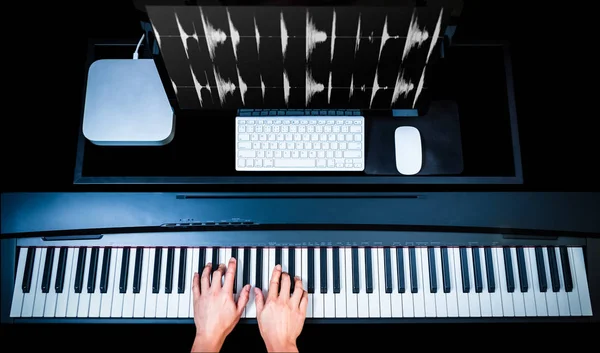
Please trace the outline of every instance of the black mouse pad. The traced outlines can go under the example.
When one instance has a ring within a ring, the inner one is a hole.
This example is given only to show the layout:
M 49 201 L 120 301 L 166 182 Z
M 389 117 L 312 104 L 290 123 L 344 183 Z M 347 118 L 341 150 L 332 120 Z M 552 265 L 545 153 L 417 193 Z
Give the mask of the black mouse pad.
M 423 158 L 422 168 L 417 175 L 454 175 L 461 174 L 463 170 L 462 146 L 458 108 L 455 101 L 433 101 L 426 116 L 414 117 L 370 117 L 367 122 L 369 126 L 367 140 L 367 152 L 365 173 L 371 175 L 401 175 L 396 168 L 395 153 L 395 131 L 398 126 L 412 126 L 418 129 L 421 135 Z

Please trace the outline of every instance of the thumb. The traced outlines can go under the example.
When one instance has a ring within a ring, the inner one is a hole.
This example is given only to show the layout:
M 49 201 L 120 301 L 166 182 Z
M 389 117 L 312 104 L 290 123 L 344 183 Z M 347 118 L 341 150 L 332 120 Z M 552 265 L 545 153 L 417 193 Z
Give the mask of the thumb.
M 261 313 L 264 307 L 264 298 L 263 293 L 261 289 L 255 287 L 254 289 L 255 295 L 255 303 L 257 314 L 257 316 Z
M 249 298 L 250 285 L 247 285 L 243 287 L 242 292 L 241 292 L 237 302 L 237 312 L 239 316 L 241 316 L 248 302 Z

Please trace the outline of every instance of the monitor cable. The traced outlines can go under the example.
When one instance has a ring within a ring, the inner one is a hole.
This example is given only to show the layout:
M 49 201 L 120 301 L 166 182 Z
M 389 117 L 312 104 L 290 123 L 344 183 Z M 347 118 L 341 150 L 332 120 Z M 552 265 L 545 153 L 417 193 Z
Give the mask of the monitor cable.
M 142 42 L 145 36 L 145 34 L 143 34 L 138 43 L 137 46 L 133 55 L 133 59 L 136 60 L 140 57 L 139 56 L 138 52 Z

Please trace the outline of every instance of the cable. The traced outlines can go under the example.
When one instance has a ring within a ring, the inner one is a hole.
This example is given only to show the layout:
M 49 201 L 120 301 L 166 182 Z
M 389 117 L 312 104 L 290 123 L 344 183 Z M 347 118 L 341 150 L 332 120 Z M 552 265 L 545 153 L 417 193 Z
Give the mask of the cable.
M 143 34 L 138 43 L 137 46 L 133 55 L 133 59 L 136 60 L 140 57 L 139 56 L 138 52 L 142 42 L 145 36 L 145 34 Z

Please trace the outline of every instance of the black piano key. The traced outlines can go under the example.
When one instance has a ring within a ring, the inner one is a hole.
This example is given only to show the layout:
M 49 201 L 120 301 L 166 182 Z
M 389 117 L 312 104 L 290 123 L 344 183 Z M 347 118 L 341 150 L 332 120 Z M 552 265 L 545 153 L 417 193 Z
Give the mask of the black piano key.
M 276 247 L 275 252 L 275 265 L 282 265 L 282 248 L 280 247 Z
M 166 275 L 165 288 L 165 293 L 167 294 L 171 294 L 172 292 L 173 277 L 174 265 L 175 267 L 174 260 L 174 254 L 175 250 L 173 247 L 169 247 L 167 253 Z
M 206 248 L 204 247 L 200 247 L 199 250 L 199 257 L 198 268 L 197 272 L 201 275 L 206 264 Z
M 465 247 L 461 247 L 459 251 L 460 257 L 461 269 L 462 285 L 463 293 L 469 293 L 470 291 L 470 281 L 468 267 L 467 249 Z
M 233 293 L 237 293 L 237 276 L 239 265 L 239 263 L 237 263 L 236 270 L 234 276 Z M 238 256 L 238 248 L 236 247 L 232 247 L 231 252 L 231 257 L 236 259 L 237 262 Z
M 185 292 L 186 284 L 186 275 L 187 253 L 187 248 L 184 247 L 180 249 L 179 267 L 178 276 L 178 283 L 177 288 L 178 294 L 182 294 Z
M 68 247 L 60 247 L 59 258 L 57 270 L 57 275 L 55 281 L 55 289 L 56 293 L 62 293 L 63 291 L 65 274 L 66 272 L 66 266 L 68 251 Z
M 314 254 L 314 248 L 312 247 L 308 247 L 307 252 L 308 269 L 307 284 L 307 292 L 312 294 L 313 292 L 314 294 L 315 285 L 314 281 L 315 283 Z
M 366 293 L 373 293 L 373 277 L 372 256 L 372 251 L 370 247 L 365 247 L 364 252 L 365 250 L 365 274 L 366 282 L 365 280 L 366 289 Z
M 99 247 L 92 247 L 90 259 L 88 278 L 87 287 L 87 293 L 94 293 L 96 286 L 97 271 L 99 256 Z
M 512 262 L 512 257 L 511 253 L 510 248 L 506 247 L 503 250 L 505 270 L 505 274 L 507 283 L 507 291 L 510 293 L 514 292 L 515 289 L 514 276 L 513 277 L 514 272 Z
M 100 293 L 107 293 L 110 269 L 111 255 L 111 249 L 112 248 L 108 247 L 104 249 L 104 252 L 102 266 L 100 282 Z
M 418 293 L 418 286 L 417 269 L 416 250 L 414 247 L 409 247 L 409 261 L 410 273 L 411 289 L 411 293 Z
M 435 256 L 435 249 L 432 247 L 428 247 L 428 262 L 429 272 L 430 292 L 433 293 L 437 293 L 437 278 Z
M 295 278 L 295 248 L 291 246 L 288 250 L 288 273 L 290 277 L 291 281 L 290 291 L 293 292 L 295 283 L 294 276 Z
M 243 283 L 244 287 L 245 285 L 250 283 L 250 271 L 251 249 L 249 248 L 245 248 L 244 251 L 243 279 Z
M 495 291 L 495 281 L 494 268 L 493 261 L 492 250 L 489 246 L 484 248 L 484 252 L 486 267 L 486 275 L 488 292 L 490 293 L 494 293 Z
M 571 268 L 568 254 L 568 250 L 566 246 L 560 246 L 559 250 L 560 252 L 561 261 L 564 283 L 566 292 L 573 292 L 573 282 Z
M 152 293 L 156 294 L 159 293 L 160 287 L 161 268 L 162 254 L 162 248 L 158 247 L 155 251 L 155 257 L 153 274 L 153 278 Z M 203 263 L 201 270 L 202 268 L 203 270 L 204 264 Z
M 220 261 L 219 256 L 219 247 L 214 247 L 212 250 L 212 258 L 211 262 L 212 264 L 212 268 L 211 273 L 216 271 L 218 268 L 220 263 L 218 262 Z
M 538 246 L 535 247 L 536 266 L 538 274 L 538 280 L 541 293 L 542 292 L 547 292 L 548 285 L 547 280 L 545 268 L 545 264 L 544 260 L 542 247 Z
M 320 251 L 320 293 L 327 293 L 328 288 L 327 281 L 327 248 L 321 246 Z
M 42 279 L 41 287 L 42 293 L 48 293 L 51 285 L 51 281 L 52 269 L 54 258 L 54 247 L 49 247 L 46 251 L 46 255 L 43 272 Z
M 397 269 L 398 291 L 398 293 L 405 293 L 405 278 L 404 265 L 403 248 L 401 247 L 396 247 Z
M 263 248 L 261 247 L 257 247 L 257 251 L 256 270 L 256 278 L 255 276 L 256 282 L 255 280 L 256 285 L 255 286 L 261 289 L 263 288 L 263 280 L 262 276 L 263 266 Z
M 390 248 L 385 246 L 384 251 L 384 264 L 385 286 L 385 292 L 388 293 L 392 293 L 393 288 L 392 287 L 392 280 L 391 257 Z
M 340 271 L 340 248 L 334 246 L 332 255 L 333 255 L 332 261 L 333 263 L 333 293 L 337 294 L 341 292 Z
M 82 291 L 84 275 L 84 269 L 86 257 L 86 248 L 82 246 L 79 250 L 77 263 L 76 270 L 74 285 L 74 292 L 77 293 L 81 293 Z
M 141 282 L 143 266 L 143 252 L 144 248 L 142 247 L 137 247 L 136 252 L 134 268 L 133 289 L 133 293 L 135 294 L 139 294 L 141 290 Z
M 472 256 L 474 272 L 475 292 L 480 294 L 483 290 L 483 285 L 481 263 L 479 248 L 477 247 L 472 247 Z
M 526 267 L 526 262 L 524 253 L 524 249 L 522 247 L 516 247 L 517 259 L 518 271 L 519 275 L 520 287 L 521 292 L 526 292 L 528 291 L 528 287 Z
M 442 247 L 441 250 L 441 257 L 443 279 L 443 289 L 444 293 L 450 293 L 451 290 L 450 275 L 449 261 L 448 250 L 446 247 Z
M 35 255 L 36 249 L 30 246 L 27 250 L 27 254 L 22 286 L 23 293 L 29 293 L 31 284 L 33 268 L 34 263 L 35 259 Z
M 124 247 L 122 251 L 121 269 L 119 287 L 119 292 L 122 293 L 126 293 L 127 289 L 127 286 L 129 270 L 130 247 Z
M 356 294 L 359 293 L 359 278 L 358 249 L 354 247 L 352 249 L 351 247 L 352 267 L 352 292 Z
M 558 266 L 555 249 L 552 245 L 547 248 L 547 252 L 549 261 L 549 265 L 551 280 L 552 288 L 553 292 L 560 292 L 560 282 L 558 270 Z

